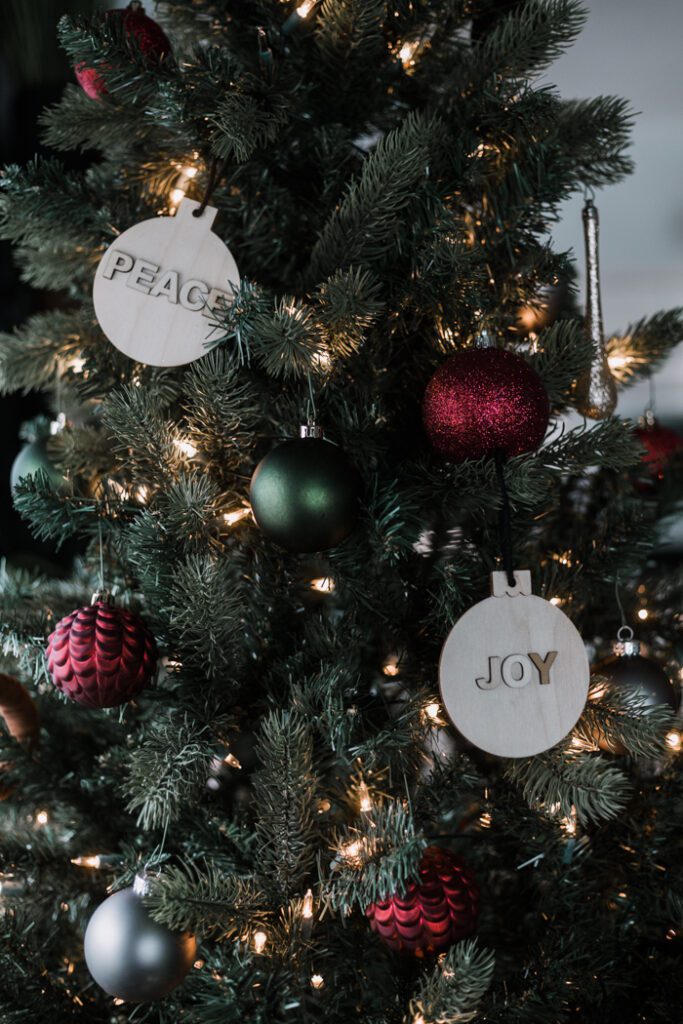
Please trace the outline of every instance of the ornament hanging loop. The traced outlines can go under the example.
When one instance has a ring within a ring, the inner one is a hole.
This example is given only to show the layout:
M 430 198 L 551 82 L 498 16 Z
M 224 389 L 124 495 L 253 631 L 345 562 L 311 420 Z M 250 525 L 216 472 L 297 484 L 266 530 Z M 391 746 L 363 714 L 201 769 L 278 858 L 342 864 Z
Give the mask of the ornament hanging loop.
M 634 637 L 634 631 L 630 626 L 626 625 L 622 625 L 617 632 L 617 638 L 619 642 L 625 642 L 632 641 Z
M 497 450 L 494 455 L 494 459 L 501 496 L 501 504 L 499 520 L 499 528 L 501 555 L 504 569 L 509 587 L 514 590 L 517 585 L 513 567 L 514 563 L 513 554 L 511 528 L 511 509 L 504 472 L 505 454 L 501 450 Z

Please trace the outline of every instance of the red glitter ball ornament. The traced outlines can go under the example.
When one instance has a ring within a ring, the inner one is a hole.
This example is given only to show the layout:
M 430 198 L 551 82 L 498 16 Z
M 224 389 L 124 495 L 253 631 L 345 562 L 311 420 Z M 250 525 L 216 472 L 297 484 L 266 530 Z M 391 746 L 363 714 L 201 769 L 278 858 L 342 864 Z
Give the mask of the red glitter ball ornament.
M 90 708 L 102 708 L 118 706 L 132 699 L 150 682 L 156 669 L 157 651 L 154 638 L 138 614 L 111 605 L 103 600 L 96 600 L 93 604 L 78 609 L 61 620 L 49 638 L 46 653 L 49 673 L 55 686 L 76 702 Z
M 432 845 L 425 850 L 419 868 L 419 882 L 410 882 L 402 895 L 394 894 L 367 907 L 366 912 L 371 927 L 389 948 L 396 952 L 411 953 L 419 957 L 444 951 L 455 942 L 471 935 L 475 930 L 479 907 L 479 891 L 473 875 L 450 851 Z
M 534 370 L 522 357 L 508 350 L 488 347 L 464 350 L 453 355 L 434 373 L 426 389 L 423 406 L 423 418 L 426 431 L 435 450 L 451 462 L 494 456 L 498 451 L 508 456 L 514 456 L 539 447 L 549 422 L 549 399 L 542 382 Z
M 171 52 L 170 42 L 157 22 L 147 16 L 141 3 L 133 0 L 126 9 L 108 11 L 104 17 L 121 23 L 123 34 L 127 39 L 134 39 L 137 47 L 143 55 L 149 58 L 159 60 Z M 74 67 L 75 76 L 82 89 L 91 99 L 98 100 L 108 92 L 106 84 L 97 68 L 88 67 L 84 61 Z M 100 65 L 100 72 L 105 65 Z

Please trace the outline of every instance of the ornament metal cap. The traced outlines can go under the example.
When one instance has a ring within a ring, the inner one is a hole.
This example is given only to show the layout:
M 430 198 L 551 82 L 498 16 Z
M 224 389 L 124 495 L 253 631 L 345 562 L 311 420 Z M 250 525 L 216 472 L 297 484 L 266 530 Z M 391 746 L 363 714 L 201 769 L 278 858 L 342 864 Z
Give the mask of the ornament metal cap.
M 111 592 L 104 590 L 94 592 L 91 598 L 91 606 L 100 603 L 110 605 L 114 604 Z
M 633 657 L 639 655 L 640 651 L 640 642 L 634 638 L 634 633 L 632 628 L 628 626 L 621 626 L 617 633 L 617 640 L 614 644 L 613 649 L 615 654 L 622 657 Z
M 312 421 L 306 424 L 302 424 L 299 429 L 299 435 L 301 439 L 305 439 L 309 438 L 316 439 L 324 439 L 324 428 Z
M 140 873 L 135 876 L 133 884 L 133 890 L 138 897 L 143 897 L 149 894 L 151 887 L 150 879 L 146 873 Z

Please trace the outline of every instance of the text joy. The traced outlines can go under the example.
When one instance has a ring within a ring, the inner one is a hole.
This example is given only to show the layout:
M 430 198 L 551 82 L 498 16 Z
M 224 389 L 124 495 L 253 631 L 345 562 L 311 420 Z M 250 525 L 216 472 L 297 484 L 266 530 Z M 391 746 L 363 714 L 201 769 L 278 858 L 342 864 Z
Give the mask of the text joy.
M 489 677 L 476 677 L 476 683 L 479 688 L 486 690 L 494 689 L 500 686 L 501 682 L 512 688 L 521 688 L 532 682 L 537 674 L 540 685 L 548 685 L 551 681 L 551 669 L 557 657 L 558 651 L 550 651 L 543 657 L 534 651 L 527 654 L 512 654 L 506 657 L 494 656 L 489 657 Z

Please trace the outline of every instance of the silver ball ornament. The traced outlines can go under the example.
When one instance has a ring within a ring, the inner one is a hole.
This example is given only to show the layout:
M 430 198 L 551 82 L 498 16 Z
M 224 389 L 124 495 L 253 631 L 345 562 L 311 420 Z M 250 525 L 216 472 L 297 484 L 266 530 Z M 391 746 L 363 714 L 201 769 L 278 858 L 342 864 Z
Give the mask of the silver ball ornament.
M 10 473 L 10 487 L 13 495 L 20 480 L 28 475 L 35 475 L 40 469 L 46 474 L 53 489 L 59 491 L 65 487 L 65 479 L 63 475 L 55 466 L 48 455 L 47 446 L 47 438 L 42 438 L 25 445 L 19 452 L 13 462 Z
M 85 934 L 84 949 L 86 964 L 94 980 L 110 995 L 128 1002 L 138 1003 L 160 999 L 180 985 L 194 962 L 197 946 L 195 938 L 188 934 L 177 934 L 152 920 L 142 900 L 145 884 L 136 878 L 136 887 L 119 891 L 108 897 L 97 909 L 89 921 Z

